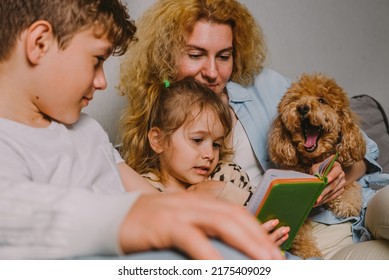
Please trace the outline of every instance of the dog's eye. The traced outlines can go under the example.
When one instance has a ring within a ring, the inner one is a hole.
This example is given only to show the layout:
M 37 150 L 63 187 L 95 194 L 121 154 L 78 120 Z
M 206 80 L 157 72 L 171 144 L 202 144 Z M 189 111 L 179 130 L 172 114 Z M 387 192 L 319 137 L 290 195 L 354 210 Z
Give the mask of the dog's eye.
M 321 98 L 317 100 L 320 102 L 318 103 L 327 104 L 327 102 L 322 98 Z

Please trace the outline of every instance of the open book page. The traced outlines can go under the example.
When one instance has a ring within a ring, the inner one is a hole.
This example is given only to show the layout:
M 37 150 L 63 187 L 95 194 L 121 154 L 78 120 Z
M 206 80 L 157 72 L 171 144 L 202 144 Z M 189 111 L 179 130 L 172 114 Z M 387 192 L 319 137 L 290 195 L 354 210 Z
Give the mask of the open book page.
M 315 175 L 327 183 L 327 176 L 338 156 L 338 153 L 336 153 L 332 158 L 330 157 L 326 158 L 320 165 L 318 169 L 318 171 Z

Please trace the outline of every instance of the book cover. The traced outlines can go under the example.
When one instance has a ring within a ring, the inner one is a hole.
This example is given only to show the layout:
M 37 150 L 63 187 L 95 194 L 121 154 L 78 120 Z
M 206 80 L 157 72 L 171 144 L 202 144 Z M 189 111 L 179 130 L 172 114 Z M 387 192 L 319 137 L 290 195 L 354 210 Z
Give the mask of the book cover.
M 283 226 L 290 226 L 289 238 L 280 247 L 286 251 L 290 248 L 298 231 L 308 216 L 313 206 L 327 184 L 327 175 L 336 159 L 337 153 L 333 158 L 329 157 L 320 165 L 318 173 L 314 175 L 288 170 L 270 169 L 266 171 L 260 184 L 252 196 L 248 204 L 247 209 L 257 217 L 259 221 L 263 222 L 277 218 L 280 222 L 276 228 Z

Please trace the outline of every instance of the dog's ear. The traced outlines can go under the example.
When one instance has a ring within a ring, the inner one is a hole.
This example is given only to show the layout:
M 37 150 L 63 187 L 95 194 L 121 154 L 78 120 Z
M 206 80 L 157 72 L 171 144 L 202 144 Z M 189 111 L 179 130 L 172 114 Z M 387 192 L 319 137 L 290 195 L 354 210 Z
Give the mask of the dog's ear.
M 291 141 L 291 136 L 289 132 L 285 129 L 280 116 L 277 116 L 272 125 L 268 138 L 269 152 L 270 160 L 275 164 L 280 167 L 284 168 L 290 166 L 296 166 L 298 162 L 298 158 L 297 155 L 296 150 Z
M 364 138 L 357 123 L 358 123 L 358 119 L 354 112 L 352 112 L 350 108 L 345 108 L 347 109 L 342 110 L 340 121 L 341 129 L 341 137 L 340 142 L 337 146 L 337 150 L 339 154 L 338 160 L 342 166 L 349 166 L 356 162 L 361 160 L 364 158 L 366 151 L 366 146 Z

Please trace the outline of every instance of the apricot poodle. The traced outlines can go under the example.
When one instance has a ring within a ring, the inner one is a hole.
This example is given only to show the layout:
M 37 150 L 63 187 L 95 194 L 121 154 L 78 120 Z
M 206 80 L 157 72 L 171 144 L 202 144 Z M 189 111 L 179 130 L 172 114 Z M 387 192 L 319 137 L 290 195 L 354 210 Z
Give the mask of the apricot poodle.
M 315 74 L 303 74 L 299 80 L 291 85 L 281 100 L 278 106 L 278 114 L 272 126 L 269 136 L 269 152 L 270 158 L 279 168 L 296 170 L 308 173 L 311 166 L 338 152 L 339 156 L 337 160 L 344 169 L 363 159 L 365 154 L 365 141 L 359 127 L 356 114 L 351 111 L 347 94 L 334 80 L 316 72 Z M 345 187 L 344 192 L 337 198 L 327 203 L 326 207 L 339 217 L 347 217 L 359 215 L 362 205 L 361 188 L 357 182 L 353 182 Z M 297 234 L 290 252 L 303 258 L 316 257 L 322 257 L 312 233 L 312 228 L 308 219 Z

